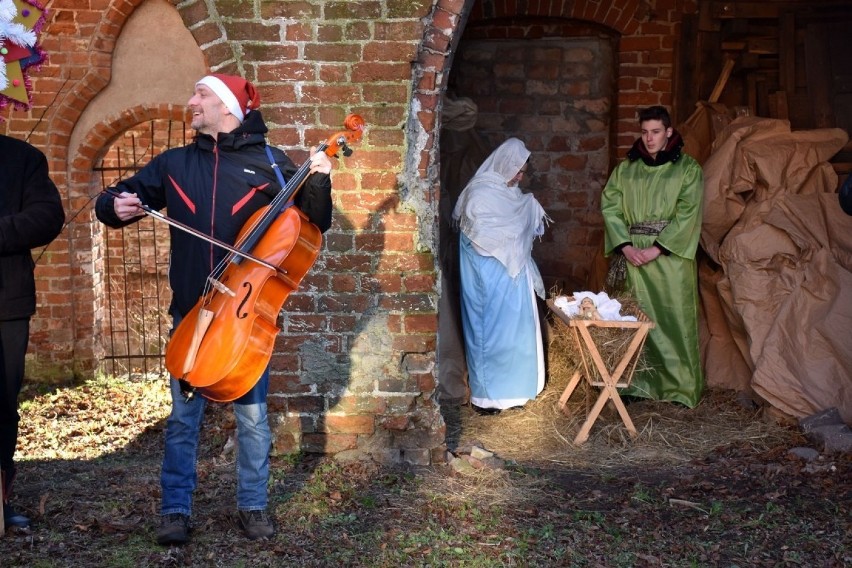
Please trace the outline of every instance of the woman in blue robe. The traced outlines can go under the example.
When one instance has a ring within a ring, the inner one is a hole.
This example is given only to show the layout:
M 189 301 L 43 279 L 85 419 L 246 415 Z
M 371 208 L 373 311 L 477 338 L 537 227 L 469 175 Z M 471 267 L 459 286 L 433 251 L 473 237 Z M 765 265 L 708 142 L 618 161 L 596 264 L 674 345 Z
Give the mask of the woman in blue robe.
M 533 195 L 521 193 L 518 185 L 526 170 L 530 153 L 519 139 L 510 138 L 494 151 L 479 168 L 460 196 L 452 216 L 460 230 L 460 259 L 462 320 L 472 405 L 481 409 L 504 409 L 523 405 L 543 390 L 545 376 L 542 338 L 535 295 L 544 298 L 544 286 L 538 269 L 531 255 L 533 239 L 542 235 L 549 218 Z

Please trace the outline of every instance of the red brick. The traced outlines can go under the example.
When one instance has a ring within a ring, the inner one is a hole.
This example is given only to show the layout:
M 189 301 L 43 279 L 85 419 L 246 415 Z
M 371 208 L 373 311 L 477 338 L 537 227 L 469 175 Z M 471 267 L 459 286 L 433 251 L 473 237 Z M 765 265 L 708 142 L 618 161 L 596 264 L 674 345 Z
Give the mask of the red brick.
M 347 450 L 354 449 L 357 447 L 357 436 L 349 434 L 306 434 L 302 436 L 302 442 L 301 446 L 305 451 L 317 453 L 325 453 L 332 454 Z
M 392 63 L 376 62 L 363 62 L 353 64 L 351 78 L 354 83 L 369 83 L 375 81 L 396 81 L 410 79 L 411 73 L 410 63 L 406 62 L 396 62 Z
M 403 431 L 407 430 L 411 427 L 412 423 L 411 417 L 403 415 L 404 416 L 386 416 L 380 417 L 379 422 L 382 427 L 388 430 Z
M 409 333 L 422 333 L 437 332 L 437 314 L 431 314 L 425 315 L 416 314 L 412 315 L 406 315 L 404 319 L 405 332 Z
M 436 381 L 434 375 L 430 373 L 425 373 L 416 375 L 418 390 L 422 392 L 430 392 L 436 388 Z
M 402 289 L 401 278 L 398 274 L 390 273 L 381 273 L 363 279 L 363 285 L 366 290 L 376 293 L 380 292 L 392 294 L 399 293 Z
M 320 17 L 321 13 L 321 8 L 313 3 L 305 0 L 262 0 L 261 7 L 261 15 L 264 19 L 283 18 L 298 20 L 314 20 Z
M 399 41 L 404 40 L 408 40 L 422 36 L 422 25 L 417 21 L 380 21 L 373 22 L 374 32 L 374 39 L 379 40 L 394 40 Z
M 400 41 L 396 42 L 392 41 L 379 41 L 367 43 L 363 47 L 363 61 L 390 61 L 397 62 L 401 60 L 408 61 L 413 61 L 417 52 L 417 44 L 411 41 Z
M 330 415 L 324 415 L 322 431 L 331 433 L 354 434 L 370 434 L 374 432 L 375 428 L 375 418 L 371 415 Z
M 403 282 L 406 290 L 410 292 L 430 292 L 435 290 L 435 283 L 436 277 L 432 274 L 418 274 L 416 275 L 408 275 L 404 277 Z

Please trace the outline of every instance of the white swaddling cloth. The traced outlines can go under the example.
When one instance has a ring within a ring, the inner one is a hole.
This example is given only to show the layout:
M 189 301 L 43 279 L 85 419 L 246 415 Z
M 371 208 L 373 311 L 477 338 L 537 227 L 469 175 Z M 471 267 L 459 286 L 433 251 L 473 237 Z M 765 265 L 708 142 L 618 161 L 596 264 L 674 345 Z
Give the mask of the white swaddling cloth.
M 621 315 L 620 311 L 622 307 L 621 303 L 614 299 L 609 297 L 607 293 L 603 292 L 595 293 L 587 291 L 573 292 L 573 301 L 567 296 L 559 296 L 553 300 L 554 305 L 569 317 L 576 317 L 580 315 L 580 302 L 585 298 L 590 298 L 594 302 L 602 320 L 613 321 L 625 321 L 634 322 L 638 321 L 635 316 L 627 315 Z

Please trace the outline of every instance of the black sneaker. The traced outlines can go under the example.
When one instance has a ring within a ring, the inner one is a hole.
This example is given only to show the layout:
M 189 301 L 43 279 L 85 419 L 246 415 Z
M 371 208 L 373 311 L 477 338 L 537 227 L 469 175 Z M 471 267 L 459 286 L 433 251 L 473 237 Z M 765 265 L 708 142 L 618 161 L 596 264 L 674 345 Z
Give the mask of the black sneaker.
M 246 511 L 240 510 L 238 513 L 239 522 L 247 538 L 253 540 L 272 537 L 274 533 L 273 524 L 265 510 L 254 510 Z
M 3 507 L 4 524 L 8 527 L 20 528 L 25 529 L 30 527 L 30 519 L 23 515 L 15 511 L 11 504 L 5 503 L 4 502 Z
M 185 544 L 189 539 L 189 534 L 191 530 L 188 516 L 180 513 L 166 514 L 161 517 L 160 525 L 157 530 L 156 539 L 157 543 L 162 545 L 173 544 Z

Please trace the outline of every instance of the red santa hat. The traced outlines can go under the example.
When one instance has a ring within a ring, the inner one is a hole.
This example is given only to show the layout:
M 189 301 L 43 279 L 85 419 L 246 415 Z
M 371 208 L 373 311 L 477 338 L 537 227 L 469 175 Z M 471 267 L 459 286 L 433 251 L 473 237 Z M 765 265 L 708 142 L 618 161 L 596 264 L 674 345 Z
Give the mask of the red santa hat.
M 199 80 L 195 85 L 204 85 L 211 89 L 222 101 L 234 116 L 242 123 L 247 113 L 251 110 L 257 109 L 260 105 L 260 97 L 254 85 L 241 77 L 232 75 L 218 74 L 210 74 Z

